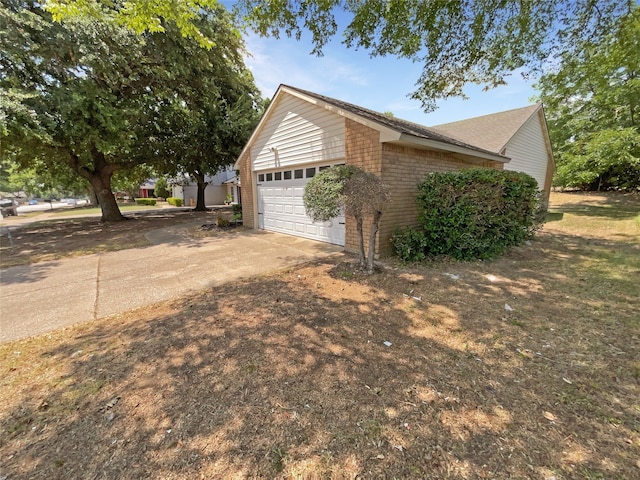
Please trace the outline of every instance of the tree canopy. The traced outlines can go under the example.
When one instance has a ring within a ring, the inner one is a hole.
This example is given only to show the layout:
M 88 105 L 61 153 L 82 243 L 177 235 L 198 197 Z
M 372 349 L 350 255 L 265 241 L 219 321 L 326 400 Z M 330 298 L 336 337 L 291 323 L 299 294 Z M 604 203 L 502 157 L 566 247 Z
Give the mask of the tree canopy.
M 597 40 L 588 39 L 581 42 L 579 52 L 566 52 L 559 57 L 557 68 L 551 73 L 543 75 L 536 86 L 540 92 L 540 99 L 544 102 L 557 165 L 557 172 L 554 181 L 558 186 L 588 189 L 633 189 L 640 186 L 640 8 L 636 7 L 627 14 L 619 18 L 615 26 L 603 37 Z
M 222 18 L 230 25 L 230 20 L 224 7 L 218 7 L 214 18 L 198 23 L 198 29 L 217 41 L 211 49 L 203 49 L 192 39 L 180 35 L 177 29 L 170 34 L 154 34 L 157 38 L 156 46 L 173 74 L 180 73 L 175 78 L 175 85 L 164 94 L 157 97 L 157 102 L 149 115 L 144 128 L 150 140 L 141 152 L 143 158 L 152 156 L 158 159 L 165 173 L 176 176 L 188 175 L 198 186 L 196 210 L 205 210 L 206 178 L 233 164 L 261 115 L 263 101 L 250 71 L 246 68 L 241 54 L 244 48 L 240 37 L 224 31 L 224 25 L 220 25 Z
M 449 0 L 413 1 L 399 0 L 331 0 L 287 1 L 239 0 L 234 9 L 243 24 L 261 35 L 277 37 L 282 34 L 300 38 L 303 32 L 310 32 L 314 47 L 312 53 L 321 55 L 326 44 L 339 33 L 345 46 L 365 49 L 374 56 L 392 55 L 412 60 L 423 65 L 423 70 L 412 97 L 421 101 L 426 110 L 435 109 L 435 100 L 458 96 L 464 97 L 463 87 L 470 82 L 483 85 L 488 89 L 506 83 L 510 74 L 519 69 L 536 74 L 544 70 L 550 58 L 563 52 L 577 52 L 585 38 L 597 41 L 604 36 L 620 17 L 632 9 L 636 2 L 632 0 L 488 0 L 480 2 L 472 0 L 453 1 Z M 191 0 L 180 2 L 169 0 L 128 0 L 120 10 L 107 9 L 111 0 L 49 0 L 48 5 L 58 19 L 84 12 L 98 17 L 106 11 L 118 22 L 130 25 L 138 31 L 162 29 L 162 18 L 176 21 L 182 33 L 197 39 L 204 45 L 211 44 L 205 33 L 198 29 L 193 20 L 198 9 L 211 6 L 216 0 Z
M 198 113 L 201 131 L 210 127 L 209 136 L 219 138 L 211 132 L 227 128 L 229 122 L 238 120 L 239 114 L 232 118 L 225 104 L 230 102 L 235 109 L 241 96 L 249 110 L 259 104 L 252 78 L 242 63 L 243 43 L 224 7 L 198 11 L 197 24 L 215 42 L 207 49 L 202 49 L 194 38 L 182 36 L 178 27 L 169 23 L 164 25 L 164 33 L 148 32 L 142 35 L 111 21 L 80 15 L 57 24 L 36 0 L 7 0 L 0 9 L 0 22 L 5 48 L 0 56 L 0 86 L 2 93 L 0 128 L 5 153 L 25 167 L 37 165 L 54 172 L 74 172 L 90 183 L 102 209 L 103 221 L 123 220 L 112 191 L 111 180 L 115 173 L 138 172 L 141 165 L 166 165 L 166 159 L 176 159 L 176 150 L 171 150 L 171 143 L 203 154 L 205 149 L 197 149 L 193 139 L 182 135 L 194 117 L 180 117 L 181 122 L 166 123 L 166 105 Z M 208 158 L 231 163 L 232 147 L 228 154 L 221 148 L 207 150 Z M 235 97 L 228 99 L 222 85 L 233 85 Z M 243 128 L 232 132 L 243 143 Z M 173 137 L 179 137 L 183 144 L 176 143 Z M 159 127 L 167 127 L 157 136 Z M 245 109 L 252 119 L 256 115 Z

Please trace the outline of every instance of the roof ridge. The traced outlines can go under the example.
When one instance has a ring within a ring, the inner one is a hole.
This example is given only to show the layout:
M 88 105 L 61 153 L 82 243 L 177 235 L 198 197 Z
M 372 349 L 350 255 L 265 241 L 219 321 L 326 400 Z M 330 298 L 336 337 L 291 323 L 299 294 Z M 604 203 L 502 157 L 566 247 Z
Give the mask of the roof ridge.
M 474 121 L 487 118 L 487 117 L 500 116 L 505 116 L 514 112 L 521 110 L 530 109 L 537 110 L 541 105 L 542 107 L 542 102 L 536 102 L 536 103 L 527 105 L 525 106 L 497 112 L 482 115 L 444 123 L 430 126 L 430 128 L 435 128 L 453 125 L 458 123 Z

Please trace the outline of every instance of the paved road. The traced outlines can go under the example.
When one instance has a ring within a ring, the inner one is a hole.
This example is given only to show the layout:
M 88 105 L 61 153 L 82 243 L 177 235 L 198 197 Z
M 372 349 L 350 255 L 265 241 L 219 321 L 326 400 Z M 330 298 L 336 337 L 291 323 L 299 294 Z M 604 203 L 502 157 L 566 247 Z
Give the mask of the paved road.
M 301 238 L 259 231 L 232 232 L 223 237 L 212 237 L 196 240 L 188 239 L 184 233 L 188 225 L 149 232 L 150 247 L 91 255 L 0 270 L 0 343 L 40 334 L 74 324 L 92 320 L 178 297 L 184 294 L 238 279 L 287 267 L 319 257 L 339 253 L 343 248 Z

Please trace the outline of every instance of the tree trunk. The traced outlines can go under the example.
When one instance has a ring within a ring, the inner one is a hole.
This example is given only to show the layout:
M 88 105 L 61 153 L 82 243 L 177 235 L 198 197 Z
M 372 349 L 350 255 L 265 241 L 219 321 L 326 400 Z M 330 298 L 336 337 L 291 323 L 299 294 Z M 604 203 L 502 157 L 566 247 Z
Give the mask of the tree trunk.
M 101 220 L 104 222 L 115 222 L 127 219 L 121 213 L 118 206 L 110 184 L 111 174 L 101 175 L 95 174 L 91 176 L 90 181 L 102 212 L 102 216 Z
M 91 186 L 87 189 L 88 191 L 88 196 L 90 205 L 94 207 L 98 207 L 99 206 L 99 202 L 96 194 L 92 186 Z
M 375 248 L 376 244 L 376 237 L 379 227 L 379 221 L 382 215 L 382 211 L 377 211 L 374 213 L 373 220 L 369 240 L 369 248 L 367 262 L 367 272 L 373 273 L 374 269 Z
M 197 196 L 196 205 L 193 211 L 205 211 L 207 210 L 205 202 L 205 190 L 208 184 L 205 180 L 205 175 L 199 172 L 192 174 L 196 180 L 197 184 Z
M 85 167 L 80 167 L 77 157 L 72 157 L 72 161 L 79 173 L 89 181 L 97 199 L 102 212 L 102 216 L 101 220 L 104 222 L 114 222 L 126 220 L 128 219 L 121 214 L 111 187 L 111 178 L 116 168 L 116 166 L 107 162 L 105 155 L 94 146 L 90 149 L 93 162 L 93 171 Z
M 363 230 L 363 218 L 359 215 L 356 219 L 357 230 L 359 241 L 359 260 L 361 268 L 366 268 L 366 261 L 364 245 Z

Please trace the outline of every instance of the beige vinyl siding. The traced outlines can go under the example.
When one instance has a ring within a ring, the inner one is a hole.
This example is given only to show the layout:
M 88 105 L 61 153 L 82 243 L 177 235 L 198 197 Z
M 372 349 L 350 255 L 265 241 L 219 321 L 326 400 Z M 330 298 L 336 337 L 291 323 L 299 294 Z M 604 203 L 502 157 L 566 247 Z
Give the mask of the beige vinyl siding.
M 520 171 L 528 174 L 535 178 L 540 189 L 544 189 L 549 159 L 542 127 L 538 115 L 532 115 L 509 141 L 506 146 L 505 155 L 512 160 L 504 165 L 504 170 Z
M 251 157 L 253 161 L 253 170 L 258 171 L 304 164 L 329 161 L 344 158 L 344 117 L 290 95 L 286 94 L 282 96 L 267 120 L 260 134 L 251 148 Z

